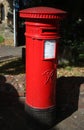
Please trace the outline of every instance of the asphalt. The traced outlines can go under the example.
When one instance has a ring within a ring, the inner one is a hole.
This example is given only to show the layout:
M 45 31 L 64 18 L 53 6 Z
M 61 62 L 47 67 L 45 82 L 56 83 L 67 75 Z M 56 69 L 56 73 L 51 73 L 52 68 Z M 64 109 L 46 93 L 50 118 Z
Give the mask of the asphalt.
M 58 80 L 57 89 L 57 94 L 56 103 L 57 108 L 56 113 L 56 119 L 55 123 L 52 128 L 48 128 L 48 129 L 44 126 L 42 127 L 35 119 L 31 118 L 25 110 L 25 97 L 20 98 L 16 95 L 10 95 L 6 93 L 3 93 L 3 95 L 0 91 L 0 130 L 84 130 L 84 77 L 69 77 L 67 78 L 61 78 Z M 22 51 L 24 47 L 15 47 L 1 46 L 0 49 L 0 61 L 3 60 L 14 57 L 22 57 Z M 0 85 L 1 87 L 1 83 Z

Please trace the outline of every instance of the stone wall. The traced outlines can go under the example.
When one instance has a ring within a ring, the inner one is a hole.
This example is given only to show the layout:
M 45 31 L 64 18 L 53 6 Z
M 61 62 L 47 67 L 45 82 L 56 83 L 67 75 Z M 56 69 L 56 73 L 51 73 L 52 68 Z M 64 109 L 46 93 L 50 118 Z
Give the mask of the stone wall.
M 13 0 L 0 0 L 0 35 L 2 35 L 3 36 L 5 40 L 4 39 L 4 44 L 10 44 L 8 43 L 13 44 Z
M 13 1 L 11 0 L 0 0 L 0 20 L 2 24 L 4 22 L 6 25 L 10 23 L 13 24 L 12 22 L 13 20 Z

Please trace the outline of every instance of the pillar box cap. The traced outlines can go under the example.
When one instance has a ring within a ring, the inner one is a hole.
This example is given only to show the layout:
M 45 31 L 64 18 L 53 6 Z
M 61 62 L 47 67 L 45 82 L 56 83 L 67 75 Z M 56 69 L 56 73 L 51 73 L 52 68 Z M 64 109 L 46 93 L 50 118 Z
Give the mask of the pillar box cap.
M 26 9 L 20 11 L 20 17 L 32 19 L 55 19 L 59 20 L 63 19 L 66 15 L 66 12 L 62 10 L 49 7 L 34 7 Z

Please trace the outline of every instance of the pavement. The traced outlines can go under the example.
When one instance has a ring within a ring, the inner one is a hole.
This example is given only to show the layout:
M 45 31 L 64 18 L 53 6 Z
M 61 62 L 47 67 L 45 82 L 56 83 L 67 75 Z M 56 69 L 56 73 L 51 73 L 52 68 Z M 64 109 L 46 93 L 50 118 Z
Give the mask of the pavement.
M 13 46 L 0 46 L 0 62 L 2 59 L 6 59 L 16 57 L 21 57 L 22 55 L 22 48 L 24 48 L 24 46 L 15 47 Z
M 10 94 L 4 91 L 3 94 L 1 90 L 0 91 L 0 130 L 40 130 L 84 130 L 84 77 L 62 77 L 57 80 L 57 87 L 56 91 L 57 95 L 56 100 L 57 111 L 55 117 L 56 115 L 56 120 L 54 126 L 51 128 L 42 127 L 35 119 L 31 118 L 25 110 L 25 95 L 24 97 L 20 97 L 19 98 L 18 93 L 15 88 L 13 88 L 15 92 L 15 93 L 12 94 L 10 90 Z M 9 58 L 16 57 L 21 57 L 22 55 L 22 48 L 25 48 L 23 47 L 17 47 L 5 46 L 1 46 L 0 49 L 0 61 L 5 60 Z M 7 88 L 7 91 L 9 91 L 9 84 L 5 84 Z M 2 85 L 1 77 L 0 78 L 0 89 Z M 12 84 L 11 87 L 13 87 Z

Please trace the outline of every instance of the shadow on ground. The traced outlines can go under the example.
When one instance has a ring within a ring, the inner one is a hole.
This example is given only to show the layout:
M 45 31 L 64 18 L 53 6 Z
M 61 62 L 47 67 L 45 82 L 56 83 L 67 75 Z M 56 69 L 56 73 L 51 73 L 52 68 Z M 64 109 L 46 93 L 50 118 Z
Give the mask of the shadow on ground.
M 50 129 L 54 130 L 58 130 L 58 128 L 47 128 L 47 126 L 43 124 L 39 123 L 39 121 L 38 121 L 32 117 L 27 113 L 26 112 L 24 107 L 24 103 L 23 102 L 19 100 L 18 92 L 16 91 L 15 87 L 10 84 L 6 82 L 6 80 L 5 76 L 1 75 L 0 76 L 0 130 L 24 130 L 22 129 L 29 130 L 50 130 Z M 84 82 L 84 78 L 82 77 L 62 77 L 57 80 L 57 92 L 56 90 L 57 95 L 56 99 L 57 105 L 57 114 L 53 116 L 56 116 L 56 120 L 54 124 L 55 125 L 62 121 L 63 120 L 68 117 L 75 111 L 78 109 L 78 104 L 80 88 L 80 84 Z
M 1 64 L 0 69 L 0 73 L 7 74 L 8 75 L 9 74 L 16 75 L 21 73 L 25 73 L 25 66 L 22 60 L 22 58 L 13 58 L 15 59 L 11 59 L 7 61 L 2 61 Z
M 83 82 L 84 84 L 84 77 L 77 77 L 71 76 L 73 77 L 62 77 L 58 78 L 57 83 L 57 87 L 56 91 L 57 89 L 56 93 L 58 94 L 56 94 L 57 98 L 56 96 L 57 106 L 57 111 L 58 111 L 57 113 L 58 121 L 60 121 L 71 115 L 71 114 L 77 110 L 78 110 L 79 98 L 80 90 L 80 86 Z

